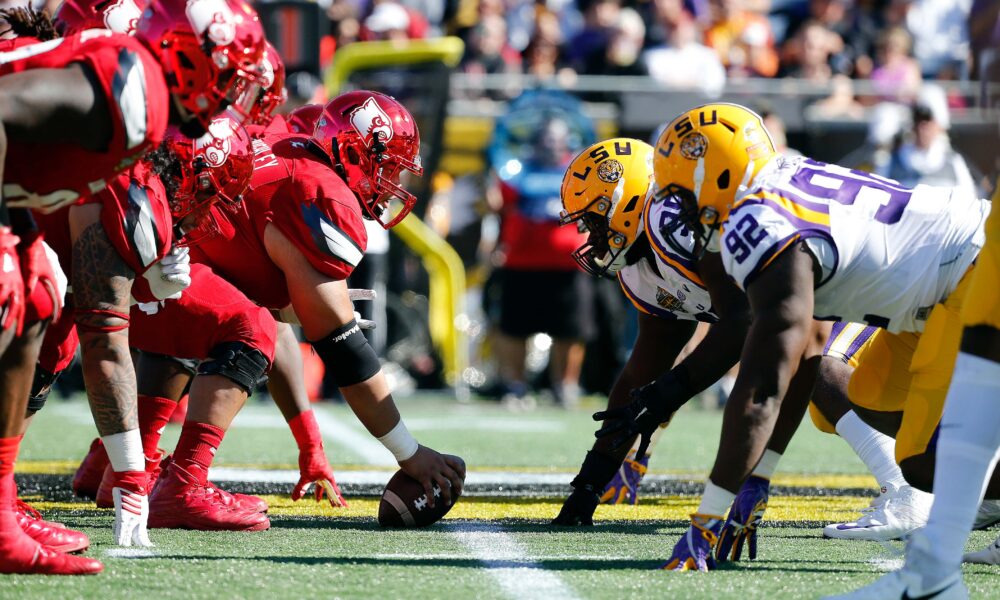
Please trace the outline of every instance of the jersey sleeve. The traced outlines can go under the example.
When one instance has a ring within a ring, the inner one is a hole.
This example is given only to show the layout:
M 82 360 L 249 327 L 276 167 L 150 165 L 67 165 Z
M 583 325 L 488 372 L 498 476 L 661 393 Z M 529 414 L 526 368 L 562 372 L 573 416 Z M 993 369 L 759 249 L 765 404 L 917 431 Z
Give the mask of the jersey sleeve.
M 721 256 L 725 270 L 744 291 L 771 263 L 797 242 L 803 240 L 814 240 L 832 243 L 828 214 L 802 208 L 792 201 L 775 194 L 768 192 L 741 200 L 731 212 L 721 234 Z
M 318 271 L 336 280 L 346 279 L 362 259 L 367 245 L 367 236 L 356 198 L 345 185 L 313 178 L 296 176 L 292 181 L 282 201 L 272 203 L 271 221 L 298 249 Z
M 697 320 L 694 316 L 683 309 L 683 303 L 661 286 L 657 285 L 649 269 L 641 262 L 621 269 L 618 274 L 618 280 L 624 294 L 635 307 L 641 312 L 664 319 L 675 320 Z

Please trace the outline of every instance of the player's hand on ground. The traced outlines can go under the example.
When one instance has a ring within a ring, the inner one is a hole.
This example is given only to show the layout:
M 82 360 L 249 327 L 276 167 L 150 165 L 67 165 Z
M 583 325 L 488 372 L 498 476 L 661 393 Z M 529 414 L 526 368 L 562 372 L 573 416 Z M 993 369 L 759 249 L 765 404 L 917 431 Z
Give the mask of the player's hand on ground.
M 300 478 L 293 490 L 291 496 L 293 501 L 298 501 L 306 495 L 313 485 L 313 492 L 316 502 L 321 502 L 325 496 L 333 507 L 347 507 L 348 503 L 344 498 L 336 482 L 333 471 L 329 464 L 322 446 L 300 450 L 299 461 Z
M 441 454 L 431 449 L 421 445 L 413 456 L 406 460 L 399 462 L 401 468 L 409 475 L 421 483 L 431 506 L 435 505 L 435 495 L 432 490 L 436 486 L 440 488 L 440 498 L 449 505 L 461 494 L 466 472 L 464 460 L 457 456 Z
M 553 519 L 552 524 L 566 526 L 593 525 L 593 515 L 599 502 L 599 498 L 596 492 L 589 486 L 574 490 L 565 501 L 558 515 Z
M 147 524 L 149 513 L 149 499 L 145 489 L 147 477 L 146 472 L 116 472 L 112 474 L 115 478 L 112 491 L 115 513 L 113 532 L 115 543 L 120 546 L 132 546 L 149 547 L 153 546 L 147 534 Z
M 755 560 L 757 553 L 757 526 L 762 519 L 768 503 L 770 480 L 761 477 L 750 476 L 741 488 L 734 501 L 716 547 L 716 557 L 719 562 L 730 560 L 740 560 L 744 543 L 748 546 L 748 559 Z
M 698 514 L 692 514 L 690 527 L 676 544 L 670 558 L 661 568 L 665 570 L 682 571 L 699 571 L 706 572 L 716 567 L 713 554 L 723 522 L 721 516 Z

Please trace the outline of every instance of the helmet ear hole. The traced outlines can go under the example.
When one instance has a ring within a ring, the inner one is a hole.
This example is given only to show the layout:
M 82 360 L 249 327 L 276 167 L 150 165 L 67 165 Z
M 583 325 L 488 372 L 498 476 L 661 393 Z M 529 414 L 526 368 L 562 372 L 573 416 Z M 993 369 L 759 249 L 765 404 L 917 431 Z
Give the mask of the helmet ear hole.
M 730 184 L 730 171 L 727 169 L 722 172 L 717 180 L 717 185 L 718 189 L 723 190 L 728 188 Z

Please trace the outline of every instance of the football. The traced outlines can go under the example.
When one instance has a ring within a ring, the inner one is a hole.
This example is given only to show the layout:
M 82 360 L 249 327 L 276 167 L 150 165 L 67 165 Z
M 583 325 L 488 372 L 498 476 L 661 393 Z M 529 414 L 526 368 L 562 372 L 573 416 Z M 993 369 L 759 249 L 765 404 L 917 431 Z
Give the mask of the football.
M 435 496 L 435 505 L 430 507 L 422 485 L 401 470 L 394 474 L 387 484 L 381 497 L 378 514 L 379 526 L 391 528 L 405 528 L 426 527 L 438 521 L 448 513 L 457 498 L 453 492 L 452 505 L 446 505 L 440 496 L 440 488 L 435 484 L 433 489 Z

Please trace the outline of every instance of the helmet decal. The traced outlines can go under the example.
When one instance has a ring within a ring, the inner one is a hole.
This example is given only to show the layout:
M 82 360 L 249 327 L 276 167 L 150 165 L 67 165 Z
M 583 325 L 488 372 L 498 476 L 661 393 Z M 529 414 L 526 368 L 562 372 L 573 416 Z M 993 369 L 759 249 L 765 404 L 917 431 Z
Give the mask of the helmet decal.
M 106 28 L 112 31 L 123 33 L 130 35 L 136 30 L 141 11 L 133 0 L 116 0 L 104 8 L 103 17 L 103 21 Z
M 216 45 L 224 46 L 234 42 L 236 35 L 236 26 L 234 14 L 228 5 L 221 0 L 188 0 L 185 12 L 194 30 L 199 37 L 205 37 Z
M 624 170 L 622 163 L 614 159 L 609 159 L 599 164 L 597 172 L 597 175 L 600 180 L 606 183 L 615 183 L 622 177 Z
M 696 160 L 704 157 L 708 146 L 708 140 L 703 134 L 696 132 L 685 137 L 681 140 L 680 149 L 681 155 L 685 158 L 691 160 Z
M 196 155 L 202 155 L 209 167 L 219 167 L 226 163 L 231 152 L 231 136 L 235 134 L 230 118 L 222 117 L 214 120 L 209 126 L 209 132 L 194 142 Z
M 350 121 L 355 130 L 359 133 L 365 145 L 371 147 L 376 132 L 382 134 L 381 142 L 385 143 L 392 139 L 393 131 L 390 118 L 379 105 L 374 97 L 369 97 L 362 105 L 354 109 L 350 115 Z

